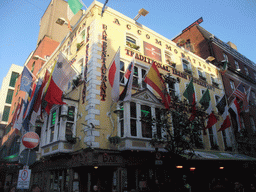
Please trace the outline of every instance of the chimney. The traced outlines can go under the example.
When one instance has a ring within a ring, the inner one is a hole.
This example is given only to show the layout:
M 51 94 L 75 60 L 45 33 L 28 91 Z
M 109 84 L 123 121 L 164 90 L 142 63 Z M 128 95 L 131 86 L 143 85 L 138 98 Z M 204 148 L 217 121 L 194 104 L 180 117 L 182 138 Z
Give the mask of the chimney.
M 226 43 L 232 48 L 236 50 L 237 50 L 237 46 L 233 43 L 229 41 L 229 42 Z

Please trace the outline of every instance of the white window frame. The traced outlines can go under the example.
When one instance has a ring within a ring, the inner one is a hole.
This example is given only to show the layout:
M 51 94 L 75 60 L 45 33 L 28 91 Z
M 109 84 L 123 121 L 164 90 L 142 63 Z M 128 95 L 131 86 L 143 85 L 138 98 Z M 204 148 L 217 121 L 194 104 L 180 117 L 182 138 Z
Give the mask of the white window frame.
M 236 89 L 235 84 L 233 80 L 230 80 L 230 86 L 232 91 L 234 91 Z
M 225 61 L 226 60 L 228 63 L 228 57 L 226 53 L 223 53 L 223 57 Z
M 182 61 L 182 65 L 183 71 L 187 72 L 186 71 L 186 69 L 190 70 L 191 72 L 191 76 L 193 72 L 192 71 L 191 63 L 187 60 L 183 58 L 182 57 L 181 63 Z M 187 65 L 187 68 L 185 69 L 184 65 Z M 185 62 L 185 63 L 184 64 L 184 62 Z M 187 63 L 186 64 L 186 62 L 187 62 Z
M 235 64 L 236 70 L 239 70 L 240 69 L 238 61 L 235 60 L 234 62 Z
M 248 117 L 250 118 L 251 127 L 253 132 L 256 133 L 255 121 L 254 120 L 253 116 Z
M 128 137 L 129 138 L 136 138 L 141 139 L 150 140 L 151 138 L 142 136 L 142 130 L 140 118 L 141 116 L 141 106 L 144 105 L 145 105 L 151 108 L 151 116 L 154 117 L 156 116 L 155 111 L 156 108 L 160 108 L 159 109 L 163 108 L 163 106 L 152 103 L 150 103 L 146 101 L 145 102 L 137 99 L 133 99 L 132 97 L 131 102 L 135 103 L 136 107 L 136 136 L 132 136 L 131 133 L 131 126 L 130 122 L 131 118 L 130 114 L 130 102 L 124 102 L 123 105 L 123 118 L 124 134 L 122 138 Z M 121 129 L 120 120 L 118 117 L 118 134 L 121 138 Z M 153 126 L 152 127 L 152 137 L 157 133 L 156 125 L 155 125 Z M 164 133 L 162 133 L 162 138 L 164 135 Z
M 198 78 L 201 79 L 200 77 L 205 78 L 205 81 L 207 81 L 205 71 L 201 68 L 199 67 L 197 68 Z M 200 74 L 201 72 L 201 76 Z
M 126 46 L 130 47 L 127 45 L 127 37 L 129 37 L 135 40 L 136 41 L 136 45 L 140 47 L 138 49 L 134 49 L 134 50 L 139 51 L 141 50 L 141 46 L 140 39 L 135 35 L 129 32 L 126 32 L 125 37 L 125 46 Z M 132 49 L 134 48 L 129 47 Z
M 248 70 L 247 66 L 244 66 L 244 70 L 246 75 L 249 76 L 250 75 Z
M 171 64 L 172 62 L 175 63 L 174 61 L 175 61 L 174 55 L 169 51 L 165 50 L 164 55 L 165 59 L 165 63 L 171 66 L 172 68 L 173 66 Z M 171 63 L 168 63 L 167 60 L 170 60 Z

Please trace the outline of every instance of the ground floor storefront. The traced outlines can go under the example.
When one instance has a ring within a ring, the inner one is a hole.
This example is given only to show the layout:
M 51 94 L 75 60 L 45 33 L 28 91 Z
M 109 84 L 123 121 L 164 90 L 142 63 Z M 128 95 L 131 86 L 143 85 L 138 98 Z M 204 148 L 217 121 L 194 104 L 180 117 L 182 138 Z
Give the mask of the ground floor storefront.
M 228 190 L 233 190 L 235 182 L 240 182 L 247 190 L 251 183 L 256 183 L 256 168 L 255 161 L 222 159 L 198 159 L 187 160 L 183 158 L 178 158 L 165 152 L 145 151 L 125 151 L 103 150 L 90 150 L 86 149 L 69 154 L 56 154 L 49 156 L 43 158 L 29 167 L 32 170 L 31 175 L 30 186 L 37 184 L 46 192 L 87 192 L 96 191 L 117 192 L 129 192 L 127 191 L 147 192 L 170 191 L 182 191 L 195 192 L 200 190 L 207 191 L 212 190 L 219 183 L 223 184 Z M 5 169 L 5 183 L 12 184 L 18 177 L 18 170 L 10 170 Z

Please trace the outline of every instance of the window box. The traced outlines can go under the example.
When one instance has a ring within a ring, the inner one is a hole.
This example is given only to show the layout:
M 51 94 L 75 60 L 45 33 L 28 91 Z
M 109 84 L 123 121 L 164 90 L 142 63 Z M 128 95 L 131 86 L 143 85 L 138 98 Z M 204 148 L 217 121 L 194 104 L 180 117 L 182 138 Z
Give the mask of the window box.
M 168 59 L 166 61 L 170 66 L 171 64 L 171 67 L 175 68 L 176 67 L 176 63 L 173 62 Z
M 219 87 L 219 84 L 216 82 L 212 82 L 212 85 L 216 87 Z
M 126 45 L 129 46 L 129 47 L 134 49 L 137 50 L 141 47 L 135 44 L 130 42 L 126 42 Z
M 112 136 L 114 137 L 109 137 L 108 139 L 110 143 L 115 145 L 120 143 L 120 137 L 118 136 Z
M 190 69 L 184 69 L 185 72 L 191 74 L 192 74 L 192 70 Z
M 66 135 L 66 138 L 67 142 L 71 143 L 72 144 L 76 144 L 76 138 L 71 135 Z
M 205 81 L 206 81 L 206 77 L 202 76 L 199 76 L 199 79 Z

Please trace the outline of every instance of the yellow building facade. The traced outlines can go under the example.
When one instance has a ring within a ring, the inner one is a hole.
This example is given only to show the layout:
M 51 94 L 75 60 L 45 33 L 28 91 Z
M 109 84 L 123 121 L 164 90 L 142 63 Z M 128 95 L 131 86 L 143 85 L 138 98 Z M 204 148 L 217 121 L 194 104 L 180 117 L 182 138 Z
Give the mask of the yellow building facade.
M 64 94 L 63 100 L 67 104 L 62 106 L 53 106 L 49 115 L 44 114 L 40 146 L 41 157 L 39 162 L 32 167 L 34 173 L 33 182 L 38 183 L 47 191 L 59 190 L 64 191 L 92 191 L 94 184 L 108 191 L 125 191 L 135 189 L 139 191 L 149 191 L 152 182 L 160 179 L 165 180 L 173 173 L 165 171 L 161 163 L 161 158 L 166 150 L 160 147 L 160 167 L 155 168 L 155 148 L 150 145 L 150 140 L 157 131 L 155 127 L 148 129 L 144 127 L 140 118 L 145 110 L 153 117 L 157 117 L 159 109 L 164 108 L 159 95 L 150 87 L 143 82 L 144 78 L 152 63 L 156 62 L 159 72 L 165 75 L 169 74 L 178 81 L 167 88 L 184 100 L 183 94 L 192 77 L 193 77 L 197 103 L 201 98 L 204 91 L 209 88 L 213 110 L 218 113 L 215 107 L 224 94 L 224 89 L 218 68 L 187 50 L 178 46 L 173 42 L 150 29 L 108 7 L 101 17 L 102 4 L 94 1 L 77 24 L 73 27 L 73 31 L 69 33 L 39 72 L 37 76 L 43 78 L 46 70 L 51 71 L 61 51 L 76 71 L 78 76 L 74 78 L 74 83 L 70 82 Z M 120 103 L 113 103 L 111 97 L 111 87 L 108 80 L 108 70 L 116 53 L 120 47 L 120 93 L 124 88 L 126 81 L 122 78 L 135 53 L 135 68 L 131 101 Z M 204 152 L 216 149 L 223 151 L 232 145 L 232 135 L 228 128 L 223 132 L 217 132 L 224 120 L 220 117 L 218 122 L 211 128 L 207 130 L 207 134 L 202 136 Z M 197 154 L 205 155 L 201 148 Z M 115 113 L 121 107 L 119 115 Z

